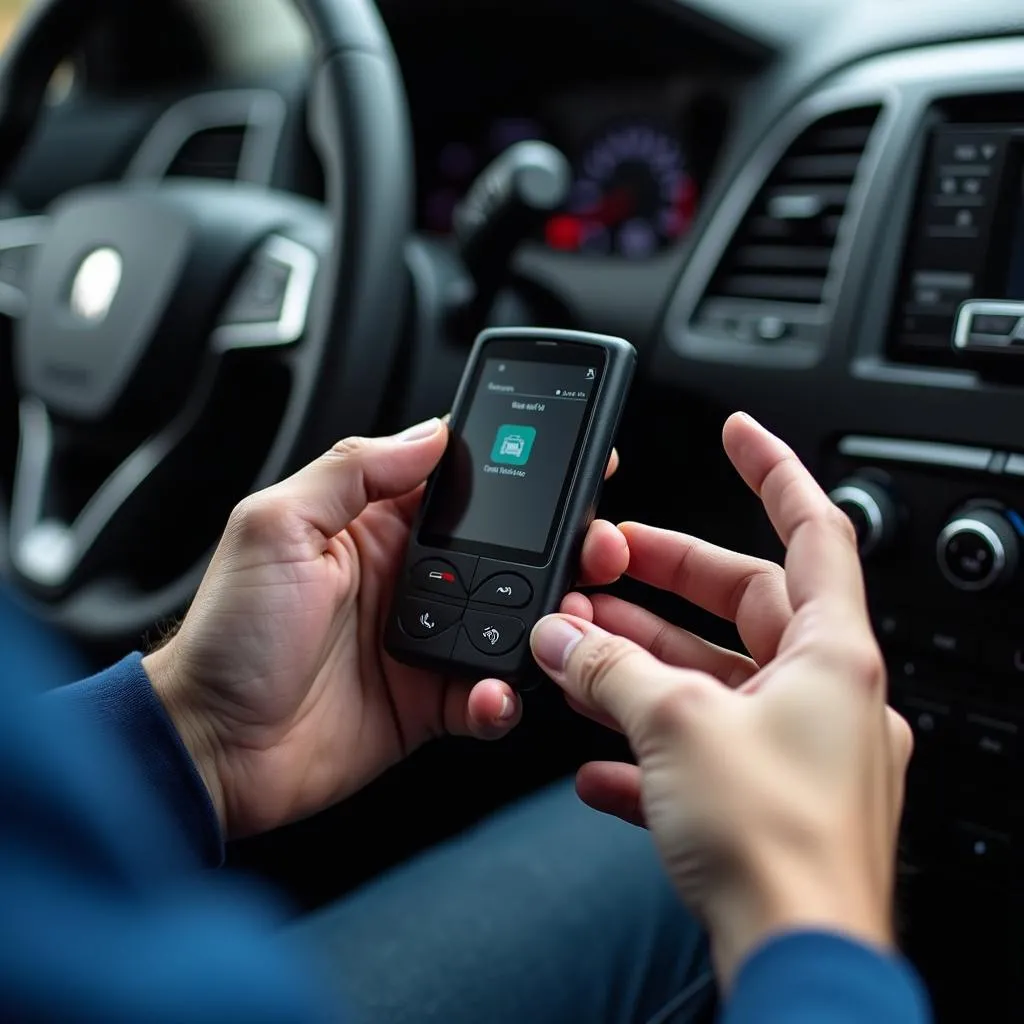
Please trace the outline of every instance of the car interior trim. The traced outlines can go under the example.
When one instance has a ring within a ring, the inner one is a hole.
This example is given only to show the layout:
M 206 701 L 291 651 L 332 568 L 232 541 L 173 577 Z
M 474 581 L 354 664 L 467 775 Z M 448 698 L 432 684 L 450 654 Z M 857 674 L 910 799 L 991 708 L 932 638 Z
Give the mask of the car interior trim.
M 210 338 L 214 351 L 223 352 L 233 349 L 284 346 L 297 342 L 305 333 L 311 299 L 320 261 L 316 254 L 306 246 L 280 235 L 271 235 L 261 246 L 251 262 L 268 260 L 288 268 L 288 278 L 284 293 L 280 315 L 276 320 L 251 323 L 225 323 L 217 327 Z
M 753 344 L 700 333 L 692 322 L 717 270 L 742 223 L 765 184 L 800 135 L 827 116 L 864 106 L 881 107 L 860 161 L 832 253 L 822 303 L 816 306 L 756 303 L 765 313 L 783 313 L 827 329 L 843 285 L 856 228 L 898 103 L 898 95 L 883 86 L 825 88 L 796 106 L 770 131 L 743 166 L 716 205 L 714 214 L 689 257 L 687 268 L 670 303 L 665 323 L 668 343 L 680 356 L 722 362 L 741 362 L 750 366 L 798 367 L 813 364 L 825 347 L 796 351 L 768 344 Z
M 994 454 L 992 450 L 943 443 L 850 435 L 841 439 L 838 446 L 840 453 L 848 457 L 870 460 L 877 459 L 881 460 L 987 472 L 992 464 Z
M 287 114 L 287 105 L 282 96 L 270 89 L 243 89 L 201 93 L 176 102 L 159 118 L 136 152 L 126 172 L 126 180 L 157 180 L 165 176 L 183 147 L 193 136 L 210 129 L 243 127 L 245 132 L 238 170 L 238 180 L 261 185 L 270 185 Z

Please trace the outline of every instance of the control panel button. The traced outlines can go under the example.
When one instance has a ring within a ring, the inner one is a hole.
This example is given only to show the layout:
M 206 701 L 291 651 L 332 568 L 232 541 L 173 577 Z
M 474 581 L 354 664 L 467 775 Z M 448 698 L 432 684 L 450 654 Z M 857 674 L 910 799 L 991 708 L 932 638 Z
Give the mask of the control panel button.
M 1008 763 L 1016 757 L 1018 747 L 1019 729 L 1015 723 L 992 718 L 977 714 L 969 714 L 964 725 L 964 738 L 967 748 L 974 754 L 987 759 L 991 763 Z
M 410 597 L 403 600 L 399 612 L 399 623 L 406 634 L 415 639 L 425 640 L 441 634 L 459 622 L 463 614 L 463 608 L 425 599 Z
M 977 655 L 978 647 L 977 638 L 966 626 L 926 621 L 915 626 L 914 635 L 915 646 L 926 652 L 941 657 L 962 660 L 971 660 Z
M 503 606 L 511 608 L 525 607 L 533 597 L 532 587 L 524 578 L 516 574 L 504 573 L 489 578 L 473 592 L 472 601 Z
M 427 559 L 416 564 L 412 571 L 412 584 L 416 589 L 428 591 L 458 599 L 466 597 L 466 590 L 454 565 L 446 561 L 438 559 Z
M 1005 834 L 967 822 L 957 822 L 953 830 L 953 852 L 955 860 L 960 866 L 981 871 L 1002 873 L 1009 869 L 1012 859 L 1012 850 L 1010 838 Z
M 898 518 L 895 503 L 885 488 L 874 480 L 858 476 L 842 481 L 829 495 L 834 504 L 850 518 L 855 530 L 861 555 L 866 557 L 890 543 L 895 536 Z
M 981 592 L 1009 581 L 1016 571 L 1019 554 L 1019 542 L 1016 532 L 1004 515 L 999 510 L 988 508 L 965 509 L 952 519 L 941 532 L 937 542 L 937 556 L 940 569 L 947 580 L 960 590 Z
M 905 647 L 908 639 L 909 633 L 908 617 L 902 612 L 890 610 L 888 611 L 877 611 L 872 614 L 872 624 L 879 643 L 891 650 Z
M 507 654 L 515 648 L 523 639 L 526 627 L 520 619 L 508 616 L 470 610 L 466 612 L 463 622 L 467 635 L 475 648 L 485 654 L 495 656 Z
M 943 742 L 950 735 L 951 712 L 948 705 L 923 698 L 909 697 L 897 702 L 897 708 L 906 719 L 914 735 L 917 752 L 921 757 L 931 752 L 940 752 Z

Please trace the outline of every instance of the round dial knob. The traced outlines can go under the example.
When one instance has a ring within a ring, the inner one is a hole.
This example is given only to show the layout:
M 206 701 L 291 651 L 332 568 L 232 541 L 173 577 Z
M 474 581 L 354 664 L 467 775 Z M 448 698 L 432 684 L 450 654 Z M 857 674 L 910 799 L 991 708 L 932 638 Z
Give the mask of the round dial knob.
M 1016 531 L 1003 514 L 995 509 L 979 508 L 961 511 L 944 527 L 937 541 L 937 555 L 940 569 L 947 580 L 959 589 L 967 591 L 980 591 L 992 588 L 1008 581 L 1013 577 L 1018 563 L 1020 543 Z
M 897 513 L 893 500 L 884 487 L 868 478 L 854 477 L 840 483 L 830 494 L 831 499 L 851 520 L 854 526 L 861 555 L 866 557 L 891 541 L 896 531 Z

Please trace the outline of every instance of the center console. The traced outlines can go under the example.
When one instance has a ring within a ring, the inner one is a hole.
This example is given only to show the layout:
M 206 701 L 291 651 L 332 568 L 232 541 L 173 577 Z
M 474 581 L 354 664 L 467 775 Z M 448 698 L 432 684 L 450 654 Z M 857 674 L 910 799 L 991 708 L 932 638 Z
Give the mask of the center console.
M 910 770 L 901 856 L 909 952 L 924 971 L 945 1021 L 1019 1017 L 1024 965 L 1024 38 L 974 41 L 881 55 L 836 72 L 813 93 L 786 106 L 760 145 L 743 154 L 715 203 L 668 309 L 653 372 L 675 397 L 688 394 L 712 406 L 716 416 L 744 408 L 786 437 L 857 527 L 872 618 L 889 668 L 890 698 L 914 729 L 916 748 Z M 857 166 L 839 143 L 853 143 L 850 111 L 875 110 Z M 767 316 L 786 330 L 748 330 Z M 756 553 L 779 557 L 767 537 Z
M 929 133 L 926 161 L 912 222 L 890 337 L 890 355 L 895 359 L 938 365 L 955 365 L 964 354 L 989 354 L 1015 348 L 1024 354 L 1024 331 L 1019 339 L 1015 332 L 1024 314 L 1024 95 L 986 97 L 984 102 L 948 101 L 935 105 L 930 116 L 962 119 L 933 125 Z M 965 301 L 977 304 L 958 325 L 958 316 Z M 965 118 L 972 114 L 987 123 L 972 123 Z

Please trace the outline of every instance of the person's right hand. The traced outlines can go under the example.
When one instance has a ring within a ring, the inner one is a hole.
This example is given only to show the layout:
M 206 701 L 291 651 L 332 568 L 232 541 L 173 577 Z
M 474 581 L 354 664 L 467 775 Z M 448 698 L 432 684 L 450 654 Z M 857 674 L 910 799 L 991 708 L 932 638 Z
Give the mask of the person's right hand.
M 593 806 L 649 827 L 681 896 L 708 924 L 719 974 L 727 984 L 743 958 L 774 933 L 810 928 L 839 932 L 884 948 L 891 946 L 896 841 L 912 739 L 907 724 L 886 706 L 885 667 L 870 627 L 854 530 L 787 446 L 743 415 L 731 417 L 724 434 L 726 450 L 740 475 L 759 496 L 788 551 L 785 569 L 677 534 L 636 525 L 621 527 L 630 546 L 630 576 L 677 593 L 713 613 L 734 620 L 752 658 L 725 651 L 616 598 L 573 595 L 562 608 L 575 614 L 550 616 L 536 626 L 532 639 L 534 655 L 578 709 L 625 732 L 639 765 L 595 763 L 582 768 L 577 783 L 581 797 Z

